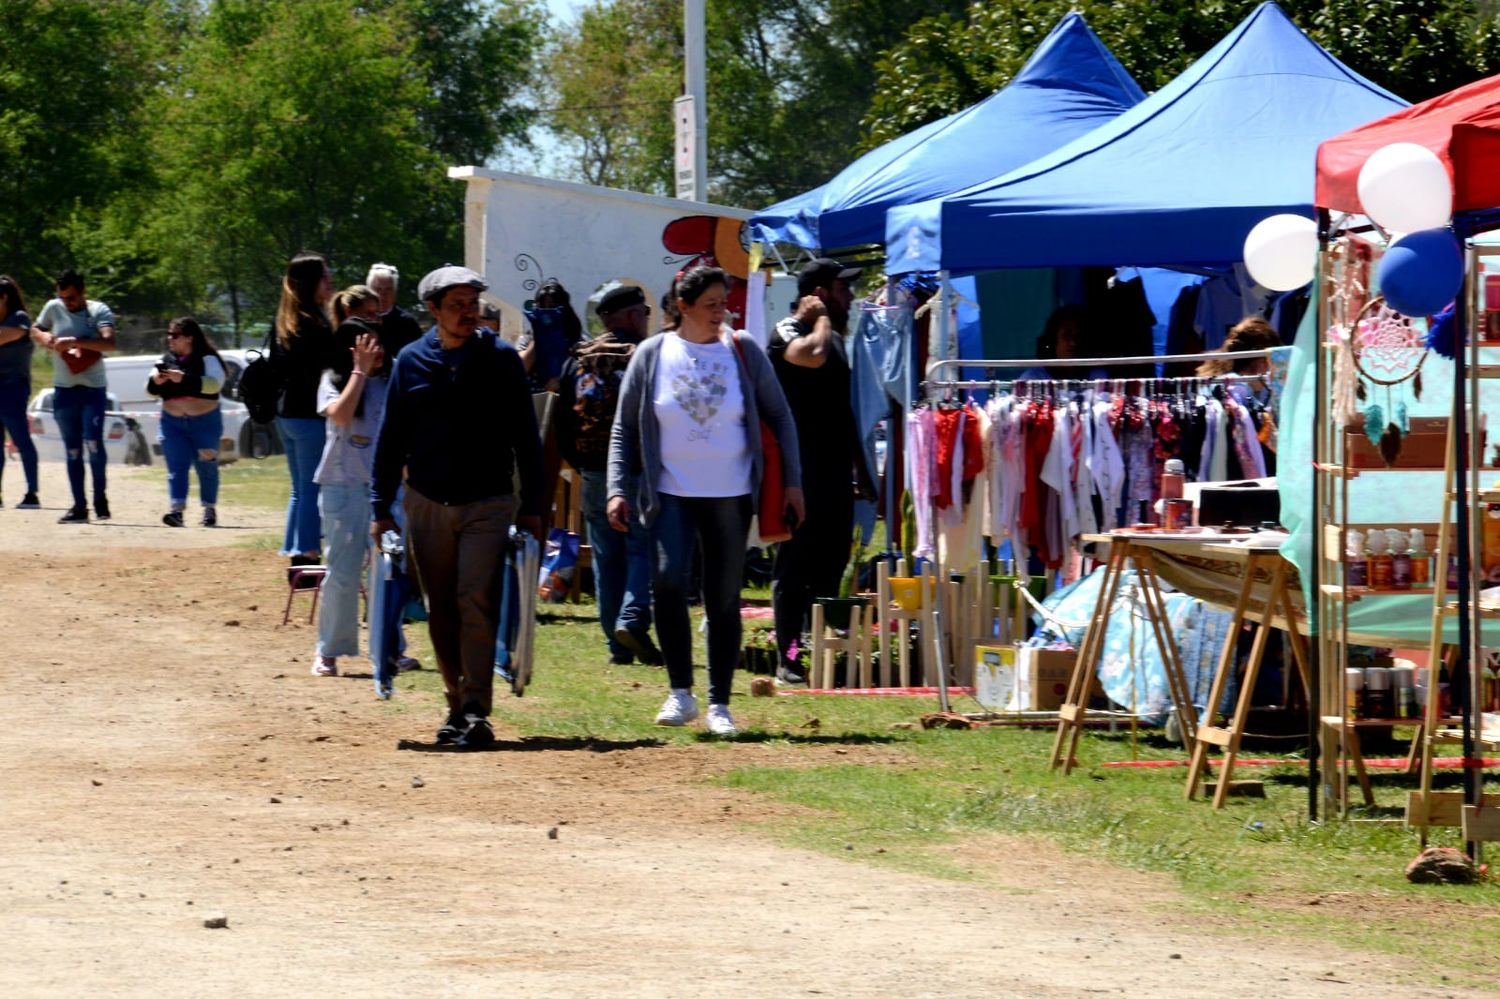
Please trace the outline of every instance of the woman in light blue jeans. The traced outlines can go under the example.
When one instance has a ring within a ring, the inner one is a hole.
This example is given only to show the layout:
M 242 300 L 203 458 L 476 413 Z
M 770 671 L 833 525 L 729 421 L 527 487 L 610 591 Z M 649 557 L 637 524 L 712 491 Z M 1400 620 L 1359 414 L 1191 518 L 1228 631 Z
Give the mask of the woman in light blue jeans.
M 345 372 L 335 368 L 324 373 L 319 387 L 318 408 L 327 420 L 327 438 L 314 478 L 318 485 L 327 572 L 321 589 L 317 645 L 311 673 L 320 676 L 337 676 L 337 657 L 359 655 L 359 588 L 370 539 L 371 518 L 370 485 L 374 446 L 384 408 L 389 371 L 379 337 L 378 298 L 366 286 L 356 285 L 336 295 L 333 303 L 334 315 L 341 321 L 335 337 L 340 346 L 348 344 L 352 363 Z M 412 660 L 398 660 L 397 669 L 416 665 Z

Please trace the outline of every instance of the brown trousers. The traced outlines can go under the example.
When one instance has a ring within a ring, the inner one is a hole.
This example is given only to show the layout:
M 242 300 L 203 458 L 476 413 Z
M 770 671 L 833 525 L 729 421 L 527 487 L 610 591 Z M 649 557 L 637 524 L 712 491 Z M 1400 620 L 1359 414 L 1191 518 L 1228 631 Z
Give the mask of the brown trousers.
M 499 614 L 499 592 L 507 539 L 520 502 L 513 496 L 495 497 L 466 504 L 444 505 L 425 498 L 407 483 L 404 494 L 408 549 L 415 572 L 427 600 L 430 635 L 451 713 L 471 713 L 488 716 L 491 710 L 494 660 Z

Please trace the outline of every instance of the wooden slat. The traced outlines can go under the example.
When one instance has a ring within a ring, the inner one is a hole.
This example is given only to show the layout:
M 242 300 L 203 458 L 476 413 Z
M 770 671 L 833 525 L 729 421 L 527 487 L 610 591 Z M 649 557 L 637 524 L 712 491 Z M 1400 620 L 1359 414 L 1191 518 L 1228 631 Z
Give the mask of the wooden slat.
M 1406 819 L 1408 826 L 1437 826 L 1458 827 L 1461 823 L 1463 810 L 1465 806 L 1464 791 L 1433 791 L 1429 793 L 1429 809 L 1425 822 L 1421 819 L 1421 791 L 1409 791 L 1407 800 Z M 1482 800 L 1486 811 L 1500 812 L 1500 794 L 1484 794 Z
M 1465 805 L 1461 812 L 1461 826 L 1463 838 L 1467 841 L 1500 841 L 1500 807 L 1493 806 L 1482 808 Z
M 1227 748 L 1231 745 L 1232 733 L 1223 727 L 1199 726 L 1197 733 L 1197 737 L 1200 741 L 1223 748 Z

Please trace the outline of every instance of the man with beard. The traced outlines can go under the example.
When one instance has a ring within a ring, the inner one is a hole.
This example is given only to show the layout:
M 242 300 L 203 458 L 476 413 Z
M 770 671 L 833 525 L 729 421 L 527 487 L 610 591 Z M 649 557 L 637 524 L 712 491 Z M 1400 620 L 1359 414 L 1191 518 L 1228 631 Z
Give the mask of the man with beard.
M 850 398 L 851 376 L 844 337 L 854 296 L 849 285 L 862 272 L 829 258 L 818 258 L 803 267 L 798 274 L 799 299 L 792 314 L 778 322 L 768 353 L 793 414 L 798 432 L 800 454 L 808 456 L 802 472 L 807 515 L 804 523 L 796 525 L 792 539 L 779 544 L 773 574 L 772 599 L 780 658 L 777 676 L 782 683 L 805 683 L 806 678 L 787 655 L 794 643 L 802 644 L 814 598 L 835 596 L 851 552 L 856 484 L 860 478 L 858 440 Z
M 407 553 L 427 600 L 431 642 L 447 695 L 448 717 L 437 733 L 437 742 L 465 748 L 485 748 L 495 739 L 488 718 L 491 711 L 494 655 L 499 618 L 499 584 L 511 523 L 540 537 L 543 502 L 540 444 L 532 401 L 518 353 L 489 330 L 478 329 L 479 293 L 488 287 L 482 277 L 471 269 L 449 265 L 429 273 L 419 282 L 418 293 L 436 322 L 432 330 L 400 352 L 393 369 L 374 455 L 371 490 L 374 539 L 396 528 L 393 509 L 401 483 Z

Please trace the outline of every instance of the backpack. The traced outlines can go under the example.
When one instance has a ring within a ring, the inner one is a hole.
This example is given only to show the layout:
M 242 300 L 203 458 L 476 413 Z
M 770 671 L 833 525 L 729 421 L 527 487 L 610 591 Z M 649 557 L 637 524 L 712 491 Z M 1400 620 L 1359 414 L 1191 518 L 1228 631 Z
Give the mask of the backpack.
M 622 342 L 606 335 L 579 345 L 573 359 L 575 433 L 573 449 L 580 461 L 604 463 L 608 456 L 611 430 L 618 403 L 621 382 L 636 348 L 635 344 Z
M 240 399 L 246 406 L 252 421 L 259 423 L 271 423 L 275 419 L 283 387 L 282 375 L 271 356 L 270 337 L 276 335 L 273 328 L 263 349 L 247 351 L 247 357 L 254 356 L 241 372 L 237 385 L 237 392 Z

